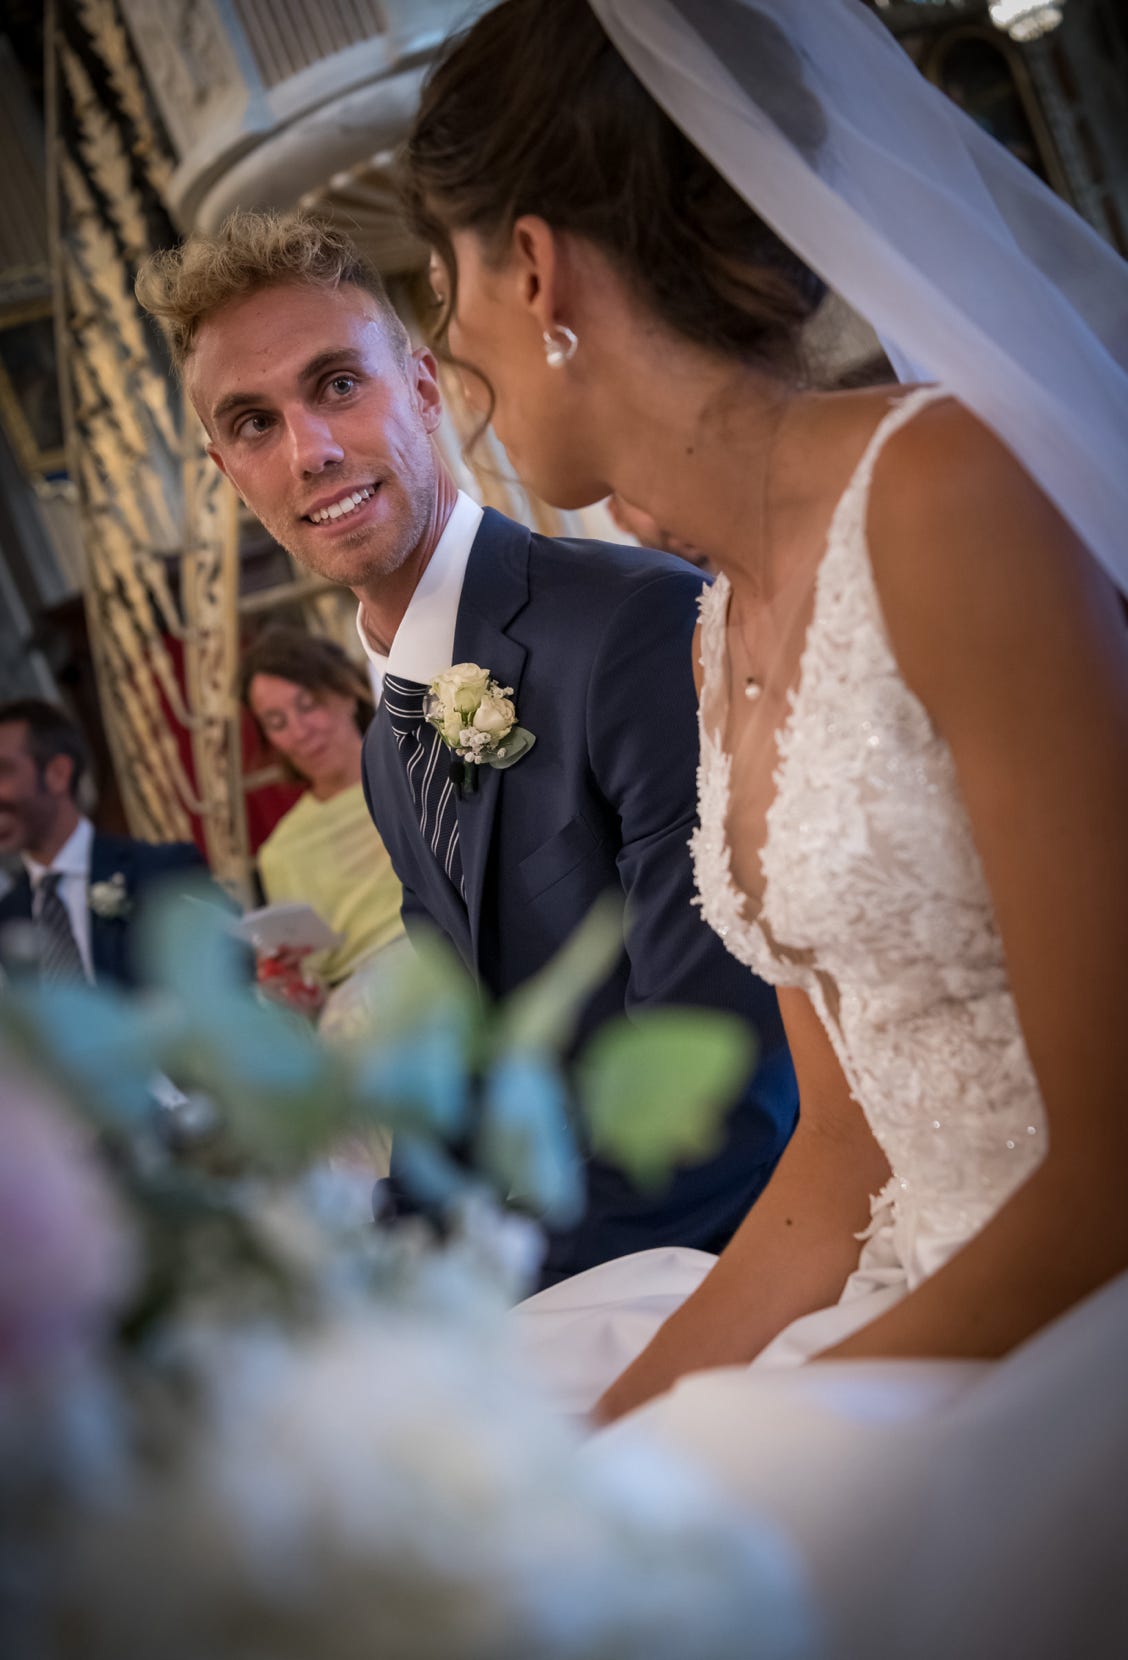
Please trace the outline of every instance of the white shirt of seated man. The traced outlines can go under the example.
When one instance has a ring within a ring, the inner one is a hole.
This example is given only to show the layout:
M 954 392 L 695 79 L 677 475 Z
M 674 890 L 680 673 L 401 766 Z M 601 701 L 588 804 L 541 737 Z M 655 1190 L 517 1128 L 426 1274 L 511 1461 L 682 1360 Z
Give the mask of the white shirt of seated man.
M 95 979 L 92 955 L 89 897 L 89 880 L 94 831 L 89 819 L 80 816 L 77 826 L 49 865 L 43 865 L 25 852 L 22 858 L 32 889 L 32 912 L 34 920 L 39 921 L 44 896 L 43 879 L 52 872 L 60 875 L 57 893 L 65 906 L 86 979 L 92 985 Z

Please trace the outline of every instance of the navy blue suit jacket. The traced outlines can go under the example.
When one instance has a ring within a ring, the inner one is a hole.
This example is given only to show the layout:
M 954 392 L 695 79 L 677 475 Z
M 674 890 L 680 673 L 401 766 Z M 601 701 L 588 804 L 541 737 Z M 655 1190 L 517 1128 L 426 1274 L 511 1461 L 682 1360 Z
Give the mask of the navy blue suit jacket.
M 736 1011 L 758 1031 L 759 1068 L 728 1118 L 725 1147 L 707 1163 L 678 1172 L 662 1194 L 644 1194 L 600 1160 L 588 1159 L 588 1210 L 577 1229 L 551 1238 L 544 1283 L 628 1252 L 668 1243 L 720 1250 L 763 1187 L 794 1126 L 798 1099 L 774 993 L 729 955 L 696 910 L 688 838 L 696 822 L 697 713 L 691 654 L 701 576 L 682 562 L 658 553 L 585 541 L 543 538 L 487 508 L 470 554 L 457 619 L 453 661 L 474 661 L 514 692 L 519 723 L 536 735 L 536 746 L 508 770 L 480 767 L 477 790 L 457 802 L 467 899 L 464 905 L 424 843 L 387 715 L 380 710 L 365 740 L 364 780 L 369 807 L 404 888 L 404 922 L 426 920 L 446 934 L 477 979 L 497 997 L 513 991 L 549 961 L 602 893 L 616 888 L 628 905 L 625 948 L 619 964 L 584 1012 L 580 1040 L 613 1014 L 658 1004 L 702 1005 Z
M 134 952 L 134 926 L 148 889 L 178 874 L 198 876 L 208 874 L 205 860 L 192 843 L 153 844 L 131 838 L 95 832 L 92 843 L 89 884 L 107 881 L 121 873 L 130 907 L 119 917 L 104 917 L 91 910 L 91 955 L 96 981 L 131 988 L 139 984 L 139 971 Z M 0 901 L 0 929 L 14 919 L 32 918 L 32 894 L 29 879 L 24 872 Z

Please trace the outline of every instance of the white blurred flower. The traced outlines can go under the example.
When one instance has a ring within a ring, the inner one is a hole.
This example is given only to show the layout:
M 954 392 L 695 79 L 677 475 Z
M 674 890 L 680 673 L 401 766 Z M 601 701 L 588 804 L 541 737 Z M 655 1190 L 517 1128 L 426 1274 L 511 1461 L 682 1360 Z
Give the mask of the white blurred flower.
M 468 1342 L 464 1330 L 406 1312 L 339 1321 L 306 1343 L 270 1332 L 201 1335 L 199 1355 L 206 1419 L 173 1471 L 155 1471 L 138 1479 L 130 1497 L 87 1515 L 66 1585 L 67 1604 L 81 1619 L 87 1660 L 127 1660 L 160 1651 L 164 1660 L 233 1660 L 266 1653 L 279 1660 L 539 1660 L 794 1660 L 811 1652 L 805 1603 L 790 1557 L 775 1537 L 732 1509 L 714 1489 L 655 1447 L 644 1457 L 580 1440 L 545 1404 L 496 1340 Z
M 1018 41 L 1024 42 L 1035 39 L 1057 27 L 1062 21 L 1064 0 L 1052 5 L 1044 0 L 990 0 L 989 11 L 992 23 Z
M 0 1373 L 37 1366 L 95 1336 L 128 1294 L 135 1270 L 134 1244 L 109 1187 L 96 1164 L 86 1135 L 40 1087 L 24 1080 L 6 1066 L 0 1084 Z
M 90 884 L 88 895 L 89 909 L 103 919 L 118 919 L 128 915 L 133 905 L 127 890 L 125 876 L 119 872 L 108 879 Z

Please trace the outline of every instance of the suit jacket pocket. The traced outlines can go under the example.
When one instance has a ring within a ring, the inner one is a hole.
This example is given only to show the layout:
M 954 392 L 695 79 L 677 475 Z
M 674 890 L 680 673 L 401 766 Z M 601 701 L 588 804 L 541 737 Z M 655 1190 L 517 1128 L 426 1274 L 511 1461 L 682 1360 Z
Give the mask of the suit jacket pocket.
M 534 897 L 571 872 L 600 846 L 599 839 L 581 815 L 576 815 L 573 819 L 520 861 L 519 868 L 522 884 L 529 897 Z

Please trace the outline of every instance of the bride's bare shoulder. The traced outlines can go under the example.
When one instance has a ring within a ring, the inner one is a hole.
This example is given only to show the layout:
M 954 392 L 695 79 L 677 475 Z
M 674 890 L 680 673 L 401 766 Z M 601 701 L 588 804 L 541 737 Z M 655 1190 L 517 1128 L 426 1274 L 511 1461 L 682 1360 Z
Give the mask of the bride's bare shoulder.
M 1029 475 L 991 429 L 953 396 L 937 395 L 903 423 L 884 445 L 874 467 L 870 511 L 880 516 L 899 515 L 903 521 L 927 517 L 946 521 L 990 508 L 994 516 L 1038 502 L 1050 506 Z
M 987 426 L 951 397 L 929 403 L 892 435 L 876 459 L 866 517 L 869 556 L 886 624 L 903 674 L 928 704 L 959 676 L 965 684 L 986 678 L 1035 635 L 1041 640 L 1066 626 L 1078 638 L 1101 613 L 1115 608 L 1111 588 L 1065 521 L 1023 467 Z
M 921 560 L 936 559 L 941 578 L 945 571 L 958 580 L 963 570 L 976 568 L 975 550 L 989 544 L 1004 566 L 1059 549 L 1077 542 L 1063 519 L 1026 470 L 988 426 L 952 397 L 937 397 L 905 422 L 886 442 L 875 462 L 868 506 L 868 533 L 872 559 L 883 566 L 880 575 L 896 576 L 895 566 L 916 564 L 918 577 L 928 574 L 919 568 Z

